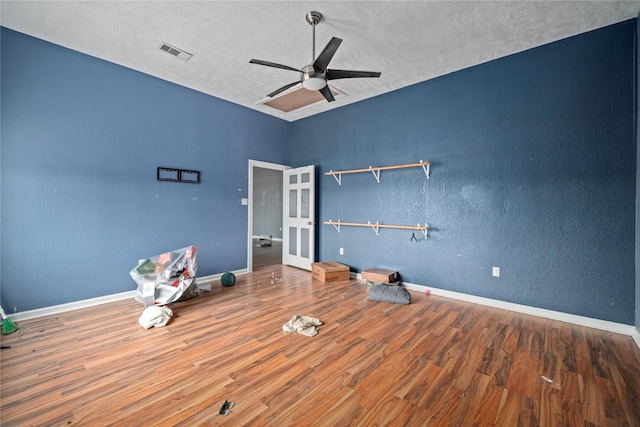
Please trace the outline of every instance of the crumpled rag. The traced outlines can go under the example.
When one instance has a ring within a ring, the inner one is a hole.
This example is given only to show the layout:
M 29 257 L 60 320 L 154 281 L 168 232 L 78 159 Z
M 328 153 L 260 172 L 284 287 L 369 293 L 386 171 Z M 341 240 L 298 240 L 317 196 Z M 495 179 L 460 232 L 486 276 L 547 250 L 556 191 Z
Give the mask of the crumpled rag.
M 162 327 L 166 325 L 173 315 L 172 310 L 165 306 L 161 306 L 153 305 L 145 308 L 142 314 L 139 319 L 139 323 L 143 328 L 148 329 L 152 327 Z
M 297 332 L 307 336 L 315 336 L 318 332 L 316 326 L 322 325 L 322 323 L 319 319 L 307 316 L 298 315 L 294 315 L 290 321 L 283 325 L 283 330 L 286 332 Z

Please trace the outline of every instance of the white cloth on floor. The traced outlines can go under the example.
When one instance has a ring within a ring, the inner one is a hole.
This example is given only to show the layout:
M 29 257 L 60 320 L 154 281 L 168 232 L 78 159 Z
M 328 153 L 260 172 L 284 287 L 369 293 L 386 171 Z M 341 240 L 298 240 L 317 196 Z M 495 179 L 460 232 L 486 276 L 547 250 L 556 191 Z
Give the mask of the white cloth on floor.
M 307 316 L 298 315 L 294 315 L 290 321 L 283 326 L 283 330 L 286 332 L 298 332 L 304 335 L 309 336 L 315 336 L 318 332 L 316 326 L 322 325 L 322 323 L 319 319 Z
M 139 323 L 143 328 L 148 329 L 152 327 L 162 327 L 166 325 L 173 315 L 172 310 L 165 306 L 161 306 L 153 305 L 145 308 L 142 314 L 139 319 Z

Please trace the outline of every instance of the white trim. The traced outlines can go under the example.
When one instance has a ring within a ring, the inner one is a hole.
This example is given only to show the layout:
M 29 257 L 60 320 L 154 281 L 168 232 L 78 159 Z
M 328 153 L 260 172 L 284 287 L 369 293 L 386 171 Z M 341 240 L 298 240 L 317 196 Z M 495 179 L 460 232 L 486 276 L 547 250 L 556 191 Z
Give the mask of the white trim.
M 127 299 L 136 297 L 137 290 L 133 290 L 120 293 L 114 294 L 62 304 L 42 308 L 15 313 L 7 316 L 12 320 L 17 322 L 50 315 L 58 314 L 79 309 L 86 308 L 98 305 Z M 220 279 L 224 273 L 196 278 L 197 284 L 204 284 L 213 282 Z M 248 269 L 245 269 L 232 271 L 236 276 L 246 274 Z
M 45 316 L 62 313 L 75 310 L 102 304 L 136 297 L 136 290 L 114 294 L 57 305 L 31 310 L 15 313 L 8 316 L 15 321 L 20 321 Z
M 631 334 L 632 337 L 638 346 L 639 348 L 640 346 L 640 331 L 636 328 L 632 328 L 634 329 Z
M 197 278 L 196 281 L 199 284 L 204 284 L 211 283 L 220 279 L 224 273 L 219 273 L 213 275 L 205 276 Z M 242 269 L 231 271 L 235 276 L 243 275 L 248 273 L 248 271 L 245 267 L 245 269 Z
M 626 335 L 633 337 L 636 343 L 640 348 L 640 334 L 634 326 L 603 320 L 561 312 L 497 300 L 442 289 L 421 285 L 411 283 L 403 282 L 403 284 L 408 290 L 417 291 L 422 293 L 427 289 L 434 295 L 473 303 L 512 311 L 560 321 Z M 356 278 L 361 279 L 361 274 L 358 273 Z
M 282 242 L 283 240 L 282 238 L 272 237 L 271 236 L 271 240 L 274 241 L 278 241 Z M 254 235 L 253 237 L 252 235 L 252 239 L 259 239 L 265 236 L 258 235 Z

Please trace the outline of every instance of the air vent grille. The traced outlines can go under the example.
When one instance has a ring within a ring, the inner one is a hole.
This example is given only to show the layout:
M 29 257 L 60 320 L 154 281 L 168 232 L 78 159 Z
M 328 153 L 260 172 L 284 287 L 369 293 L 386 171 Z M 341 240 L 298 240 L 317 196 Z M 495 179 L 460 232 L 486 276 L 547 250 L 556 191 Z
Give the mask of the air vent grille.
M 185 61 L 188 61 L 193 55 L 185 51 L 168 44 L 163 42 L 160 46 L 159 49 L 168 53 Z

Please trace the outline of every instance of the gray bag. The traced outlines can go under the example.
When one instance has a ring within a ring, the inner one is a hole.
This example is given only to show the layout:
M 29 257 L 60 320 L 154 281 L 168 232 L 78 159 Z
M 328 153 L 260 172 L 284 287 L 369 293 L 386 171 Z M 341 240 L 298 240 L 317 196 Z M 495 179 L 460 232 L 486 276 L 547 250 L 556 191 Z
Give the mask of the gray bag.
M 396 282 L 392 284 L 386 284 L 367 281 L 367 285 L 369 289 L 367 293 L 366 299 L 373 301 L 394 303 L 403 304 L 410 304 L 410 294 L 407 289 L 402 286 L 400 282 Z

